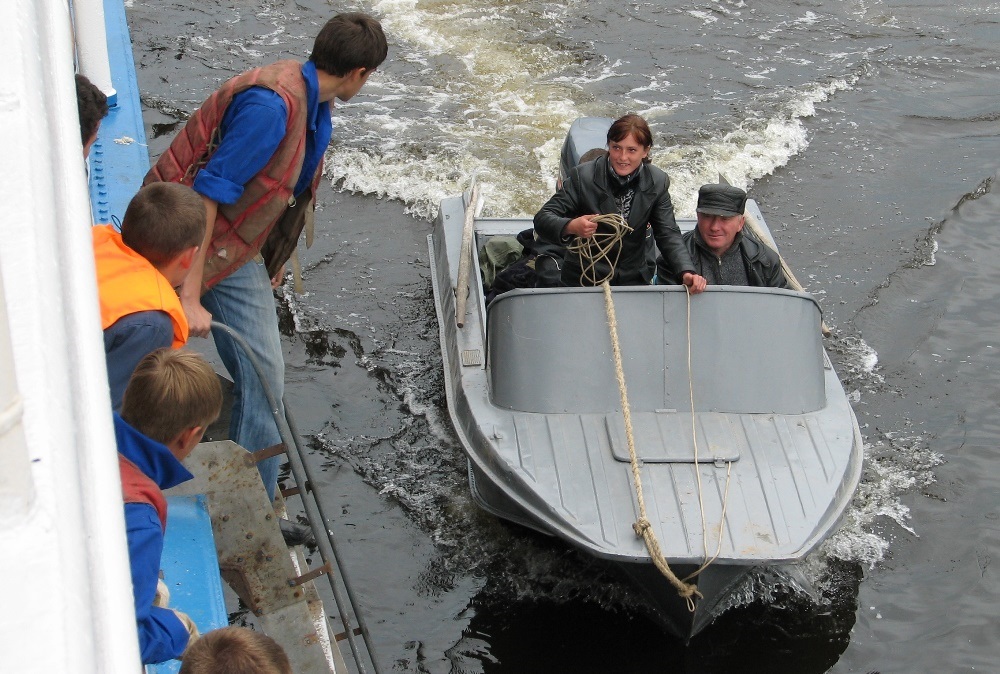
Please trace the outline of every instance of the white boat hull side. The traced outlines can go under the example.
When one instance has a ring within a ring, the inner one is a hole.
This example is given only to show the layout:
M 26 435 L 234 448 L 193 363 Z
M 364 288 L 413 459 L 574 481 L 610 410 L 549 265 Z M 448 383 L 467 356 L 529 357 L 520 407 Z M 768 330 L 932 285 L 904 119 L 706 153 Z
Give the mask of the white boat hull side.
M 90 212 L 73 77 L 73 39 L 66 1 L 6 0 L 0 4 L 0 22 L 7 30 L 0 51 L 6 70 L 0 84 L 0 139 L 5 155 L 0 171 L 5 213 L 0 261 L 8 324 L 16 381 L 23 404 L 24 447 L 16 448 L 31 463 L 26 508 L 0 512 L 0 577 L 3 583 L 4 610 L 0 616 L 0 672 L 92 672 L 134 674 L 140 666 L 133 599 L 127 555 L 120 487 L 101 334 L 90 229 Z

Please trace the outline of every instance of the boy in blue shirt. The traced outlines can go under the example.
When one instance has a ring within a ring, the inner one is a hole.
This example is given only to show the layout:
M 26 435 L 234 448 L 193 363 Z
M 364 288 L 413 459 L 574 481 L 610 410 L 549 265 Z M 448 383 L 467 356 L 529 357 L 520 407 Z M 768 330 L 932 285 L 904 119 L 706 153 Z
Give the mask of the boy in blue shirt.
M 181 463 L 201 440 L 206 427 L 218 418 L 222 403 L 221 387 L 211 366 L 198 354 L 184 350 L 159 349 L 150 353 L 139 362 L 124 393 L 121 416 L 114 415 L 115 428 L 122 482 L 126 529 L 142 664 L 156 663 L 180 657 L 198 632 L 190 618 L 181 612 L 157 605 L 156 597 L 167 512 L 166 500 L 161 492 L 193 477 Z
M 204 337 L 212 330 L 218 352 L 234 382 L 230 440 L 253 452 L 282 442 L 268 401 L 250 360 L 224 330 L 210 327 L 213 319 L 227 325 L 245 339 L 279 408 L 284 394 L 284 365 L 272 287 L 281 280 L 282 270 L 314 209 L 316 192 L 322 175 L 322 159 L 332 134 L 331 110 L 336 99 L 347 102 L 357 94 L 387 55 L 388 45 L 380 23 L 364 13 L 340 13 L 322 26 L 307 63 L 285 60 L 246 72 L 227 81 L 194 113 L 144 179 L 145 184 L 162 181 L 191 185 L 206 204 L 206 233 L 191 272 L 178 292 L 193 336 Z M 280 458 L 276 457 L 257 463 L 269 498 L 274 498 Z

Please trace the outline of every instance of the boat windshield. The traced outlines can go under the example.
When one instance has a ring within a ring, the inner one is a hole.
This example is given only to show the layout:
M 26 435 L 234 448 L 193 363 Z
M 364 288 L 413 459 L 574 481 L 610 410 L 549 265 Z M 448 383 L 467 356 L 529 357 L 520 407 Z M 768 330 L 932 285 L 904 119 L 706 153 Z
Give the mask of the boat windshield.
M 806 294 L 774 289 L 717 286 L 691 300 L 689 327 L 687 296 L 679 286 L 615 288 L 614 299 L 620 345 L 630 404 L 634 411 L 690 410 L 688 348 L 690 334 L 690 375 L 696 412 L 802 414 L 825 406 L 824 356 L 820 331 L 821 312 L 813 299 Z M 609 413 L 621 409 L 602 291 L 598 289 L 516 290 L 501 296 L 491 305 L 488 341 L 492 399 L 495 404 L 512 410 L 546 413 Z

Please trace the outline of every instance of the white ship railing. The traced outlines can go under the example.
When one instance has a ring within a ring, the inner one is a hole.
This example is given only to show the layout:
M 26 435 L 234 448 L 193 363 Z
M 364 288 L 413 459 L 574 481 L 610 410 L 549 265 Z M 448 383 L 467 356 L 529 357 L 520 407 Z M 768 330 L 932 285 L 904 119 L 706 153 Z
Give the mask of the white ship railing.
M 0 4 L 0 24 L 5 28 L 0 53 L 5 72 L 0 81 L 0 195 L 5 208 L 0 231 L 0 267 L 5 315 L 0 328 L 9 334 L 9 349 L 0 349 L 0 376 L 4 376 L 4 425 L 9 426 L 0 455 L 0 473 L 9 474 L 0 485 L 0 672 L 91 672 L 135 674 L 140 668 L 130 583 L 121 497 L 100 328 L 90 229 L 91 219 L 73 80 L 73 33 L 66 0 L 3 0 Z
M 108 106 L 115 106 L 117 99 L 117 93 L 113 85 L 109 58 L 104 7 L 104 0 L 69 0 L 72 12 L 79 71 L 90 79 L 93 84 L 102 90 L 108 97 Z

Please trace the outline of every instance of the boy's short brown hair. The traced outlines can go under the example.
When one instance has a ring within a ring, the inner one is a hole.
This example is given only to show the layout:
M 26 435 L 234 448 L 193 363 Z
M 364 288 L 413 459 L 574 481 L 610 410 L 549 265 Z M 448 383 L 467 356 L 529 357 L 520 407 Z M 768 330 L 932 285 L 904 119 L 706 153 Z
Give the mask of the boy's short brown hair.
M 203 242 L 206 228 L 206 212 L 203 199 L 190 187 L 173 182 L 154 182 L 142 187 L 131 200 L 126 210 L 121 227 L 122 240 L 130 248 L 144 257 L 155 266 L 167 264 L 184 251 Z
M 317 68 L 331 75 L 342 77 L 347 75 L 356 68 L 375 69 L 385 60 L 388 50 L 387 41 L 380 23 L 369 15 L 358 12 L 350 12 L 337 15 L 328 21 L 317 36 L 309 60 L 314 62 Z
M 217 376 L 211 366 L 201 355 L 184 349 L 174 350 L 160 348 L 146 355 L 135 368 L 123 395 L 121 413 L 123 419 L 146 436 L 165 444 L 169 443 L 185 430 L 195 427 L 207 427 L 219 417 L 222 404 L 222 390 Z
M 75 74 L 75 80 L 82 141 L 84 145 L 97 133 L 102 119 L 108 114 L 109 108 L 106 95 L 83 74 Z
M 188 647 L 183 656 L 180 674 L 293 674 L 290 662 L 282 647 L 271 637 L 251 629 L 232 626 L 208 632 Z

